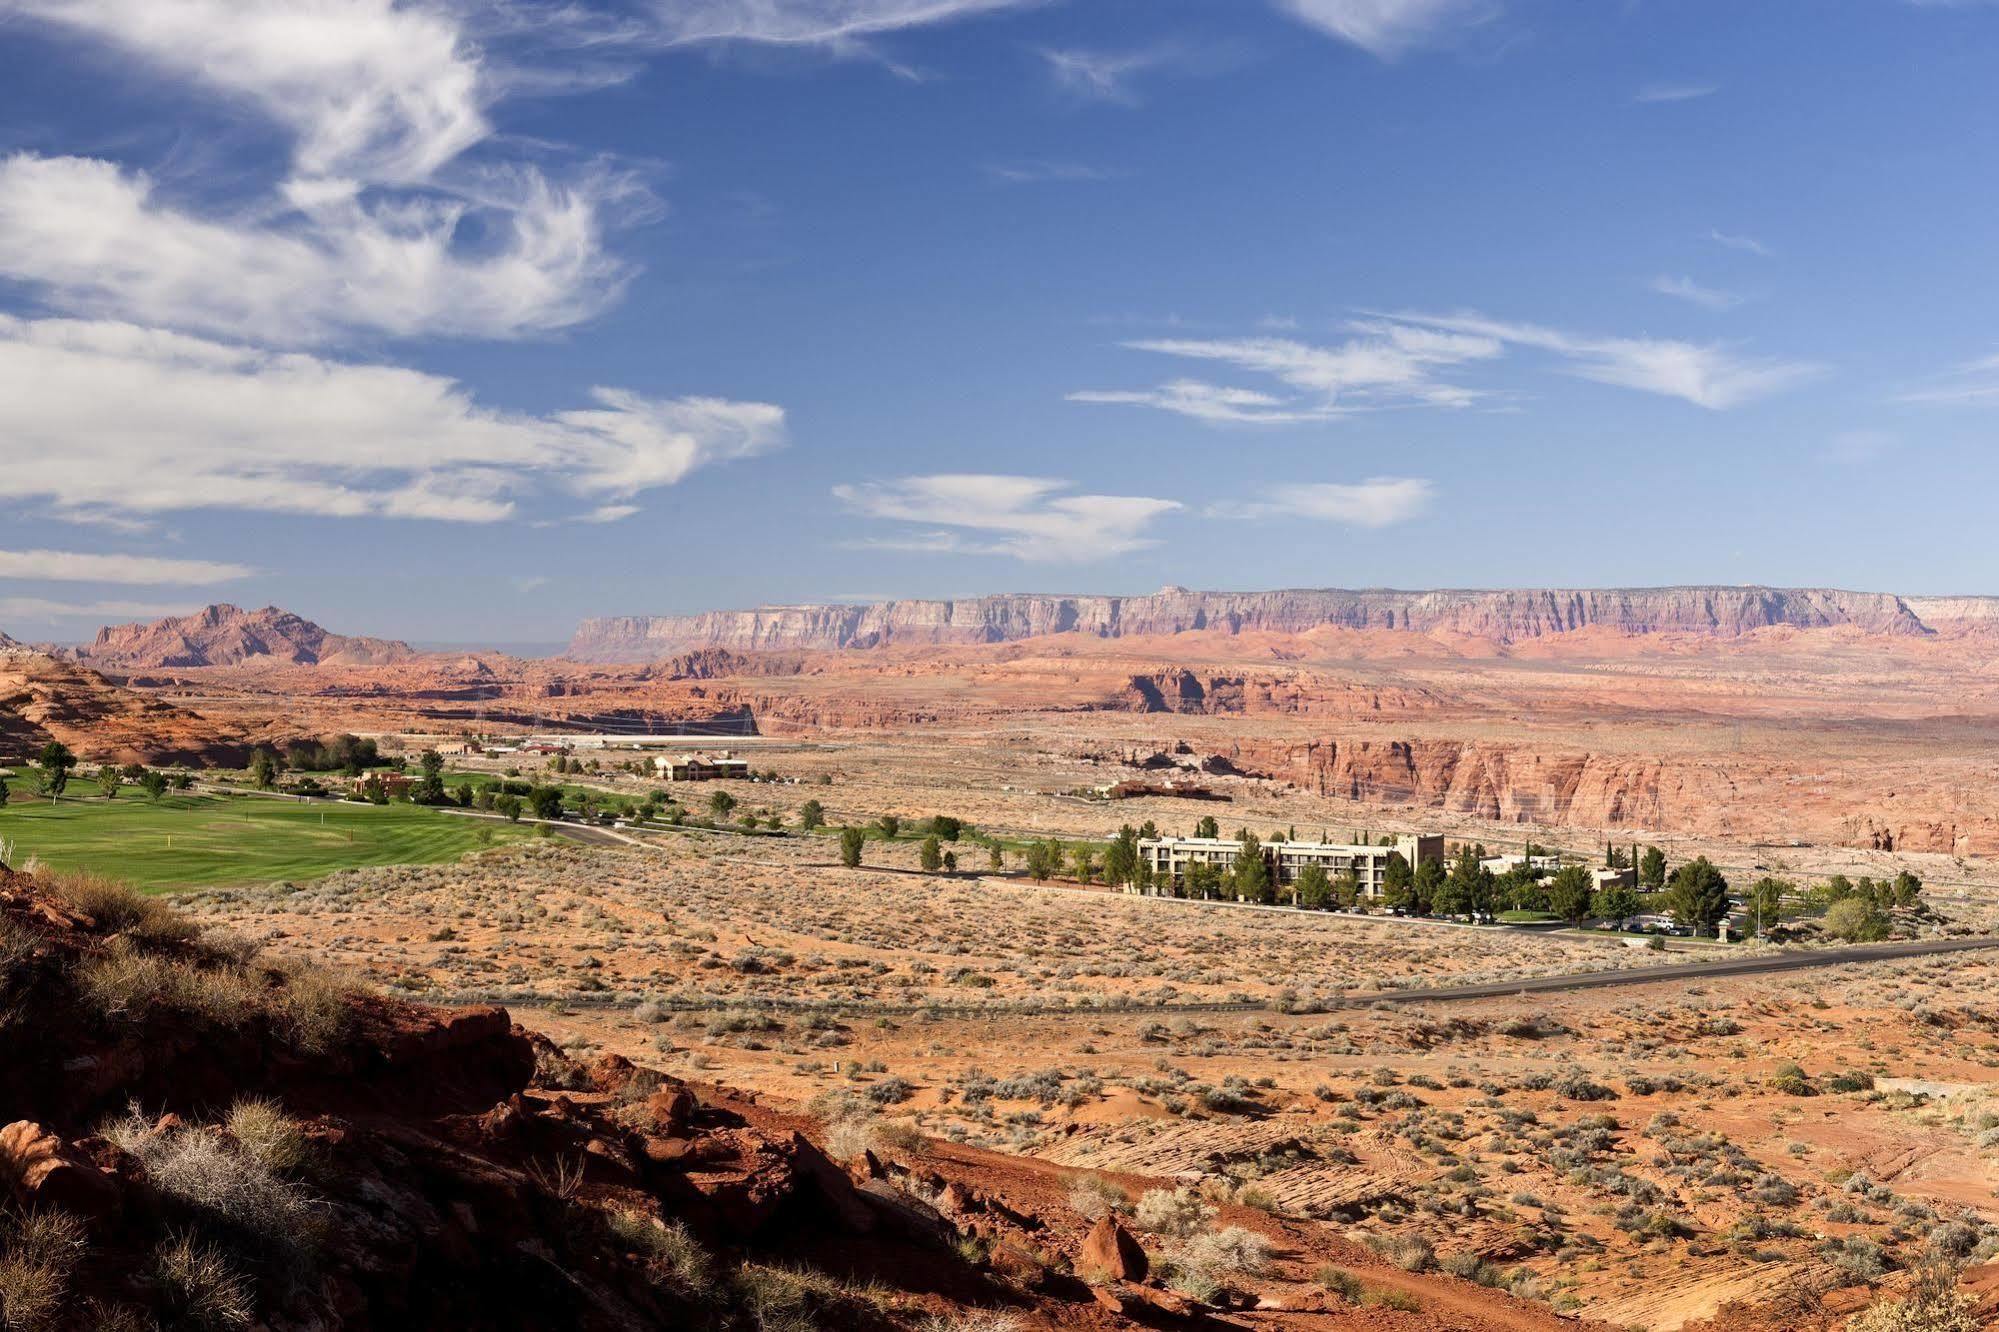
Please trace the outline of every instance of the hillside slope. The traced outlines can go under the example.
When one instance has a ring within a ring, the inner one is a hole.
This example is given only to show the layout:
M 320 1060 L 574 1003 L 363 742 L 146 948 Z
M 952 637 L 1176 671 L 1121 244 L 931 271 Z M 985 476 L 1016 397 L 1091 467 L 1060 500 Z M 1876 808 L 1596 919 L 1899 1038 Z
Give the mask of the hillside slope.
M 1453 634 L 1509 643 L 1597 627 L 1629 634 L 1690 633 L 1729 637 L 1776 626 L 1807 629 L 1845 627 L 1882 635 L 1921 635 L 1933 632 L 1903 599 L 1892 594 L 1760 587 L 1676 587 L 1643 589 L 1387 590 L 1286 590 L 1263 592 L 1200 592 L 1172 586 L 1145 597 L 1009 594 L 954 601 L 895 601 L 866 604 L 782 606 L 678 616 L 632 616 L 585 620 L 572 639 L 567 655 L 585 661 L 641 661 L 701 648 L 740 650 L 876 648 L 893 644 L 996 643 L 1054 634 L 1076 634 L 1110 638 L 1204 631 L 1302 633 L 1323 627 Z M 1953 624 L 1978 619 L 1972 599 L 1952 600 Z
M 52 740 L 61 741 L 84 760 L 93 762 L 198 763 L 241 761 L 247 751 L 234 735 L 199 715 L 155 697 L 114 684 L 96 671 L 31 651 L 0 654 L 0 757 L 28 755 Z
M 97 881 L 46 882 L 0 870 L 0 1005 L 9 1061 L 0 1109 L 0 1311 L 8 1328 L 393 1328 L 899 1332 L 1252 1326 L 1235 1311 L 1263 1308 L 1254 1326 L 1549 1332 L 1584 1326 L 1522 1299 L 1444 1276 L 1405 1273 L 1325 1227 L 1231 1206 L 1217 1219 L 1263 1234 L 1275 1260 L 1229 1270 L 1204 1303 L 1175 1292 L 1130 1236 L 1107 1220 L 1092 1228 L 1067 1201 L 1078 1171 L 938 1143 L 857 1148 L 844 1168 L 808 1136 L 817 1125 L 720 1089 L 695 1087 L 612 1056 L 583 1067 L 494 1007 L 434 1010 L 360 991 L 308 966 L 267 961 L 242 942 L 208 937 L 159 903 Z M 1409 1315 L 1384 1325 L 1318 1282 L 1327 1261 L 1353 1272 L 1353 1291 L 1389 1292 Z

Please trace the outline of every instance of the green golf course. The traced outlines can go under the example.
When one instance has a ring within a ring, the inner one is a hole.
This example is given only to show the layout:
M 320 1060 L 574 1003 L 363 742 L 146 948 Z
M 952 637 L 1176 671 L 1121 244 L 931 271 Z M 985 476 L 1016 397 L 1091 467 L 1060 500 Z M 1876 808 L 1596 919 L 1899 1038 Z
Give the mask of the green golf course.
M 483 848 L 531 835 L 531 830 L 495 820 L 466 818 L 407 804 L 380 806 L 334 801 L 301 802 L 260 797 L 172 794 L 156 801 L 133 789 L 111 799 L 75 791 L 55 803 L 16 791 L 0 812 L 0 842 L 12 843 L 10 864 L 18 866 L 34 857 L 52 868 L 95 870 L 152 890 L 311 880 L 346 867 L 444 862 Z

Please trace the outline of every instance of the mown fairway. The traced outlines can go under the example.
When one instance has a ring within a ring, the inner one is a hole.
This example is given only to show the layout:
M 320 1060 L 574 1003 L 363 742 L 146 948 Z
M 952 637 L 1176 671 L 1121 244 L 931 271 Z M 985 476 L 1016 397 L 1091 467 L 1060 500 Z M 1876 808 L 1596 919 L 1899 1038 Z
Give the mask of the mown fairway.
M 9 863 L 18 866 L 34 856 L 55 869 L 94 869 L 146 888 L 163 889 L 313 879 L 345 867 L 448 861 L 483 847 L 527 835 L 527 831 L 498 821 L 458 817 L 411 805 L 372 806 L 345 802 L 300 803 L 283 799 L 175 794 L 155 802 L 130 790 L 109 801 L 93 793 L 67 796 L 57 805 L 24 794 L 17 787 L 12 801 L 0 809 L 0 839 L 13 843 Z

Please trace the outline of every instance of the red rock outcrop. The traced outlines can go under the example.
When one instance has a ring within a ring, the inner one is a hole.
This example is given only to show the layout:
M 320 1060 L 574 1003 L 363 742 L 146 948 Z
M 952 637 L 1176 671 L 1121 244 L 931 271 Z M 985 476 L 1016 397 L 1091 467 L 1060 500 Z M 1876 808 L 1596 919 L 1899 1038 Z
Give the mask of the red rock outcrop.
M 52 740 L 61 741 L 87 762 L 158 763 L 241 762 L 248 749 L 235 736 L 199 715 L 155 697 L 113 684 L 97 672 L 44 655 L 15 652 L 0 656 L 0 755 L 28 755 Z
M 408 644 L 398 641 L 335 634 L 291 612 L 273 606 L 253 611 L 226 604 L 212 604 L 190 615 L 102 628 L 89 646 L 77 650 L 78 658 L 93 665 L 132 669 L 157 669 L 233 665 L 260 659 L 297 664 L 387 665 L 409 660 L 418 654 Z

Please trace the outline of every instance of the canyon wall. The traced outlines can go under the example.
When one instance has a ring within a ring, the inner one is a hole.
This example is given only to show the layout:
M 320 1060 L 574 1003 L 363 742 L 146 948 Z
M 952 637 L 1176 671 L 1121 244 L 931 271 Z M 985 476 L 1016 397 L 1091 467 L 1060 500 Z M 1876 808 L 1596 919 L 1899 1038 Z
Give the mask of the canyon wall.
M 227 604 L 215 604 L 189 615 L 101 628 L 92 644 L 75 650 L 74 657 L 93 666 L 123 669 L 160 669 L 234 665 L 255 659 L 287 664 L 377 666 L 405 662 L 418 655 L 408 644 L 397 641 L 335 634 L 302 617 L 274 606 L 252 611 Z
M 1632 634 L 1676 632 L 1732 636 L 1771 626 L 1806 628 L 1850 627 L 1872 634 L 1921 635 L 1933 632 L 1908 601 L 1891 594 L 1759 587 L 1679 587 L 1640 589 L 1550 589 L 1409 591 L 1313 589 L 1239 593 L 1169 589 L 1137 597 L 1009 594 L 950 601 L 896 601 L 851 605 L 801 605 L 671 616 L 628 616 L 585 620 L 573 636 L 567 655 L 584 661 L 644 661 L 704 647 L 733 650 L 874 648 L 897 644 L 991 643 L 1070 633 L 1106 638 L 1205 631 L 1300 633 L 1327 626 L 1349 629 L 1456 633 L 1505 643 L 1594 627 Z M 1983 623 L 1999 630 L 1999 599 L 1930 598 L 1954 626 Z

